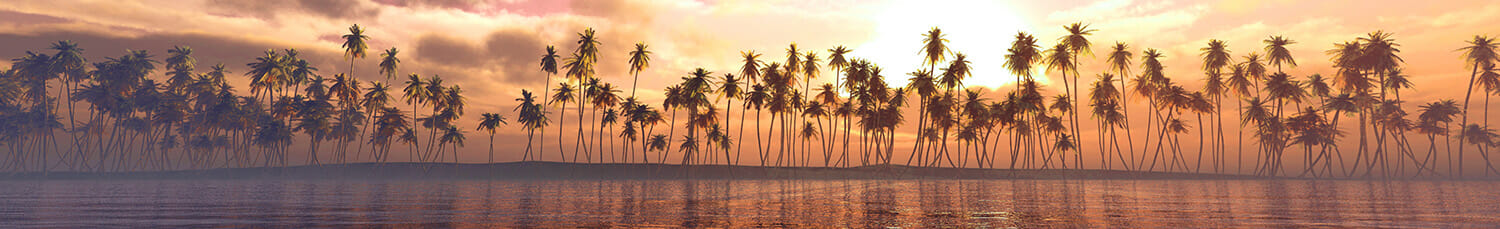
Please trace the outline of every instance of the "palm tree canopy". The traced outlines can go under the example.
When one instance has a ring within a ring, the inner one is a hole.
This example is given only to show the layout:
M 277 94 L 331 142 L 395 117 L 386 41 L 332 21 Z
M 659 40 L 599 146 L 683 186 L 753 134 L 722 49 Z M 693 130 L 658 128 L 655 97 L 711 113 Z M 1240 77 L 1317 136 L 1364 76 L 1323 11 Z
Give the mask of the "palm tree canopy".
M 1010 72 L 1015 73 L 1027 78 L 1031 78 L 1033 65 L 1041 61 L 1041 55 L 1040 46 L 1036 43 L 1036 39 L 1029 34 L 1022 32 L 1018 32 L 1016 38 L 1011 47 L 1007 50 L 1005 66 Z
M 539 66 L 541 71 L 550 74 L 556 74 L 558 70 L 558 63 L 557 59 L 561 57 L 557 53 L 555 46 L 549 45 L 546 48 L 545 53 L 540 59 Z
M 1108 63 L 1110 71 L 1121 72 L 1129 72 L 1132 56 L 1133 58 L 1133 53 L 1129 51 L 1129 45 L 1123 42 L 1117 42 L 1106 61 Z M 1119 76 L 1123 78 L 1126 76 Z
M 1267 55 L 1268 60 L 1270 64 L 1278 66 L 1287 65 L 1287 66 L 1296 67 L 1297 65 L 1291 53 L 1286 47 L 1289 45 L 1298 43 L 1296 41 L 1277 35 L 1279 36 L 1273 36 L 1268 38 L 1263 41 L 1266 45 L 1264 49 Z
M 1469 45 L 1457 50 L 1462 51 L 1463 58 L 1467 67 L 1471 67 L 1476 68 L 1485 63 L 1493 63 L 1500 60 L 1500 54 L 1495 53 L 1498 46 L 1500 48 L 1500 42 L 1496 42 L 1494 38 L 1486 36 L 1475 35 L 1473 39 L 1467 42 Z
M 1202 70 L 1215 73 L 1224 67 L 1230 64 L 1232 57 L 1225 43 L 1221 40 L 1214 39 L 1209 41 L 1206 47 L 1200 49 L 1203 60 Z
M 366 42 L 368 36 L 363 35 L 364 31 L 357 23 L 348 28 L 350 33 L 342 36 L 344 41 L 342 46 L 345 50 L 345 59 L 358 58 L 364 58 L 366 54 L 366 50 L 368 49 Z
M 399 50 L 393 47 L 383 51 L 381 55 L 381 61 L 379 64 L 379 73 L 386 76 L 388 79 L 394 77 L 397 72 L 399 65 L 401 61 L 398 57 Z
M 1091 35 L 1097 29 L 1088 29 L 1089 24 L 1084 24 L 1080 22 L 1076 22 L 1062 27 L 1069 33 L 1059 39 L 1059 43 L 1063 44 L 1067 46 L 1067 50 L 1076 56 L 1081 55 L 1092 55 L 1091 44 L 1086 36 Z
M 923 35 L 923 47 L 918 53 L 924 55 L 923 64 L 936 64 L 945 60 L 945 55 L 948 51 L 948 47 L 946 45 L 947 40 L 939 27 L 934 27 Z
M 762 62 L 758 58 L 762 55 L 753 51 L 742 51 L 741 54 L 743 58 L 743 64 L 740 69 L 741 76 L 746 77 L 750 81 L 754 81 L 759 80 L 761 74 Z
M 636 43 L 633 50 L 629 52 L 630 58 L 628 62 L 630 68 L 628 73 L 634 74 L 638 73 L 648 67 L 649 67 L 651 59 L 650 58 L 651 52 L 647 50 L 649 46 L 644 43 Z

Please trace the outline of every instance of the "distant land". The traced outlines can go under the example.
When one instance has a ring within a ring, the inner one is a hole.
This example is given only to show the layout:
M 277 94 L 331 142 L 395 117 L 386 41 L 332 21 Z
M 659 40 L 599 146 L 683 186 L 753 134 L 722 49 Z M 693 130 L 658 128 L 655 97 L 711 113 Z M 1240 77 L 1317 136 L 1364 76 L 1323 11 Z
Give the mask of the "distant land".
M 63 179 L 470 179 L 543 180 L 681 179 L 1077 179 L 1282 179 L 1274 177 L 1241 175 L 1099 170 L 938 168 L 883 165 L 844 168 L 806 167 L 778 167 L 711 165 L 631 164 L 595 164 L 552 162 L 508 162 L 489 164 L 420 163 L 368 163 L 282 167 L 231 168 L 217 169 L 137 172 L 53 172 L 44 174 L 36 172 L 0 174 L 0 180 Z

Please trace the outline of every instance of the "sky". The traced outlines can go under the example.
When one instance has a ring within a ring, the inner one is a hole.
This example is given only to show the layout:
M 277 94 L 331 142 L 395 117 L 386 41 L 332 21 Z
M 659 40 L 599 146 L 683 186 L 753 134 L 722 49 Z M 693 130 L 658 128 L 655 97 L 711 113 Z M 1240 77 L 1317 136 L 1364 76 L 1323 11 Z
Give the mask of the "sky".
M 1016 32 L 1034 33 L 1043 47 L 1051 47 L 1064 32 L 1061 26 L 1079 21 L 1090 25 L 1095 55 L 1082 57 L 1081 71 L 1088 79 L 1102 70 L 1103 53 L 1115 42 L 1126 42 L 1138 53 L 1147 47 L 1162 50 L 1168 76 L 1192 90 L 1202 87 L 1198 50 L 1210 39 L 1225 40 L 1236 58 L 1252 53 L 1263 53 L 1261 39 L 1278 34 L 1298 41 L 1290 48 L 1299 65 L 1285 70 L 1295 76 L 1333 73 L 1325 50 L 1378 29 L 1393 33 L 1416 89 L 1402 93 L 1409 104 L 1460 97 L 1468 72 L 1456 51 L 1471 37 L 1498 32 L 1493 22 L 1500 21 L 1500 1 L 1457 0 L 1432 3 L 1417 1 L 1313 1 L 1263 0 L 1182 1 L 1136 0 L 982 1 L 722 0 L 616 0 L 578 1 L 562 0 L 277 0 L 255 1 L 221 0 L 16 0 L 0 4 L 0 55 L 19 56 L 26 51 L 44 51 L 48 43 L 60 40 L 78 41 L 91 61 L 122 55 L 126 49 L 146 49 L 162 58 L 173 45 L 193 46 L 201 69 L 222 62 L 236 76 L 246 72 L 245 64 L 268 49 L 296 48 L 326 76 L 351 70 L 338 39 L 352 23 L 361 25 L 369 36 L 370 58 L 354 60 L 352 75 L 363 80 L 385 80 L 375 72 L 380 49 L 400 48 L 401 74 L 437 75 L 466 90 L 470 109 L 459 127 L 472 130 L 479 113 L 500 113 L 515 119 L 512 110 L 522 89 L 536 91 L 548 76 L 538 70 L 538 60 L 546 46 L 555 45 L 565 53 L 573 50 L 578 32 L 593 27 L 602 41 L 598 78 L 630 91 L 631 77 L 627 72 L 627 53 L 636 42 L 648 44 L 653 55 L 651 66 L 640 74 L 638 93 L 643 101 L 660 101 L 661 90 L 697 67 L 718 73 L 738 72 L 741 51 L 763 52 L 767 61 L 783 60 L 788 43 L 826 56 L 827 49 L 841 45 L 854 50 L 851 56 L 869 59 L 885 68 L 888 82 L 903 86 L 906 73 L 920 69 L 921 34 L 934 26 L 943 29 L 952 51 L 968 54 L 975 71 L 965 84 L 997 97 L 1015 77 L 1002 69 L 1003 56 Z M 499 159 L 517 160 L 525 144 L 524 132 L 510 126 L 494 138 Z M 488 136 L 473 130 L 461 157 L 469 161 L 483 159 Z M 915 121 L 908 120 L 898 140 L 897 152 L 909 152 L 910 140 Z M 1058 75 L 1046 74 L 1050 93 L 1061 91 Z M 229 82 L 244 92 L 248 77 L 233 77 Z M 814 83 L 832 81 L 827 70 Z M 1085 136 L 1092 136 L 1093 124 L 1084 122 Z M 1132 113 L 1139 113 L 1140 103 L 1132 105 Z M 1184 136 L 1185 145 L 1197 136 Z M 1096 144 L 1088 137 L 1081 145 Z M 544 141 L 554 150 L 556 141 Z M 577 126 L 570 118 L 567 129 Z

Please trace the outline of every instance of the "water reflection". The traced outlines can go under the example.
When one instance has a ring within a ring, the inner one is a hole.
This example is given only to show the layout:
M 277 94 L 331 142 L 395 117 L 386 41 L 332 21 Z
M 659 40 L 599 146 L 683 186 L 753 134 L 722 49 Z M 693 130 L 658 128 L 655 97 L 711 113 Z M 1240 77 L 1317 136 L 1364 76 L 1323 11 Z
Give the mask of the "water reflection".
M 0 181 L 0 227 L 373 227 L 551 227 L 989 227 L 1066 226 L 1091 227 L 1277 227 L 1300 226 L 1357 227 L 1500 227 L 1500 182 L 1247 181 L 1065 180 L 992 181 L 988 180 L 640 180 L 562 181 L 423 181 L 140 180 L 129 181 Z

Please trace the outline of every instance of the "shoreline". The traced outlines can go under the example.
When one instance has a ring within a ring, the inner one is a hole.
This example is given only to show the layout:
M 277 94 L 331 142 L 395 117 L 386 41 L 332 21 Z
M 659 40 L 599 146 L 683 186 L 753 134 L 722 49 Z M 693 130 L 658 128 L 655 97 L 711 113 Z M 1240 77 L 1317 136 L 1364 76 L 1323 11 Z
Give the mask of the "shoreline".
M 1273 177 L 1247 175 L 1105 170 L 939 168 L 896 165 L 878 165 L 842 168 L 820 167 L 772 167 L 733 165 L 691 165 L 626 163 L 596 164 L 530 161 L 486 164 L 422 163 L 403 162 L 399 163 L 364 163 L 306 166 L 233 168 L 190 170 L 97 173 L 93 172 L 31 172 L 0 174 L 0 180 L 78 180 L 101 179 L 465 179 L 498 180 L 685 180 L 708 179 L 755 180 L 775 179 L 780 180 L 903 180 L 926 179 L 1027 180 L 1257 180 L 1281 179 L 1302 180 L 1371 180 L 1355 178 L 1319 178 Z

